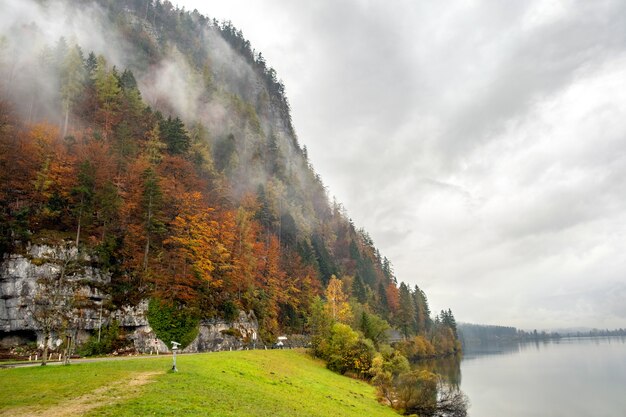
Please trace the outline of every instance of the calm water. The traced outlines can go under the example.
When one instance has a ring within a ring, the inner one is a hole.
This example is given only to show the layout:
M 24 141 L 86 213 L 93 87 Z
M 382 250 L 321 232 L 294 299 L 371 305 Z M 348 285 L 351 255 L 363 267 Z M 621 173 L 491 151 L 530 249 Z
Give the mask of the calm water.
M 626 338 L 612 338 L 566 338 L 556 341 L 526 343 L 478 350 L 468 348 L 460 365 L 460 375 L 455 373 L 459 368 L 449 364 L 441 370 L 468 395 L 471 403 L 468 414 L 473 417 L 626 417 Z

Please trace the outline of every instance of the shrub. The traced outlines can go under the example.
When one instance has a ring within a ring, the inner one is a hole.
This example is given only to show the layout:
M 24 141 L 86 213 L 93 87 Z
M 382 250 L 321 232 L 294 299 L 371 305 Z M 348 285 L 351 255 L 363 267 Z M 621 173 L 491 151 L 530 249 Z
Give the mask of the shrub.
M 81 355 L 88 356 L 103 355 L 112 353 L 129 345 L 130 342 L 125 336 L 121 330 L 118 322 L 114 320 L 107 326 L 102 329 L 99 342 L 97 335 L 92 335 L 78 350 Z
M 225 321 L 229 322 L 233 322 L 234 321 L 238 318 L 239 313 L 239 309 L 237 307 L 231 300 L 228 300 L 222 304 L 221 309 L 222 314 Z
M 400 375 L 396 384 L 396 402 L 395 407 L 402 410 L 420 415 L 433 415 L 437 409 L 437 391 L 438 379 L 437 375 L 428 371 L 420 370 L 407 372 Z
M 372 377 L 371 382 L 377 389 L 379 399 L 383 400 L 392 405 L 394 392 L 393 375 L 388 371 L 384 369 L 384 359 L 381 354 L 377 354 L 372 361 L 372 366 L 369 372 Z
M 331 329 L 329 339 L 322 357 L 327 360 L 327 365 L 328 369 L 343 374 L 348 372 L 353 373 L 361 377 L 365 377 L 368 373 L 372 365 L 373 358 L 376 351 L 371 340 L 361 338 L 350 326 L 340 323 L 334 323 Z
M 372 361 L 376 351 L 372 342 L 368 339 L 359 339 L 357 343 L 350 348 L 349 357 L 350 371 L 355 372 L 359 377 L 363 378 L 367 376 L 372 365 Z
M 400 352 L 384 345 L 382 351 L 375 356 L 372 361 L 372 365 L 369 372 L 372 384 L 378 388 L 378 397 L 392 405 L 395 397 L 396 384 L 399 376 L 410 371 L 410 366 L 408 361 Z
M 148 321 L 158 338 L 160 339 L 171 349 L 171 342 L 175 341 L 181 344 L 181 349 L 189 345 L 197 337 L 199 326 L 199 316 L 194 310 L 181 306 L 173 306 L 156 299 L 151 299 L 149 303 L 148 314 Z

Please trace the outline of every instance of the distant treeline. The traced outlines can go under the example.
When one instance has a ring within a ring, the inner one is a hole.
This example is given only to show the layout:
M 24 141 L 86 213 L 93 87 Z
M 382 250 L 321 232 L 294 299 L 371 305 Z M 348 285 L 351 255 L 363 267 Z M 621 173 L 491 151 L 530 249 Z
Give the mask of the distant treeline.
M 470 344 L 492 342 L 510 341 L 517 340 L 517 329 L 514 327 L 510 327 L 490 325 L 471 324 L 465 323 L 459 323 L 457 326 L 459 338 L 463 344 Z
M 463 344 L 489 343 L 492 342 L 506 342 L 530 340 L 534 340 L 557 339 L 563 337 L 596 337 L 619 336 L 626 336 L 626 329 L 621 328 L 613 330 L 603 329 L 594 329 L 586 331 L 571 331 L 551 332 L 532 330 L 533 331 L 520 330 L 513 327 L 503 326 L 460 323 L 458 327 L 459 338 Z

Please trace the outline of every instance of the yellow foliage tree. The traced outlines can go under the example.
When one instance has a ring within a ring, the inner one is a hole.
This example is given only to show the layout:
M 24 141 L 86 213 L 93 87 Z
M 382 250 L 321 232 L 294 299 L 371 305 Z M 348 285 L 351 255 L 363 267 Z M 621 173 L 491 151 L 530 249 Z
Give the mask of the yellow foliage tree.
M 325 306 L 329 314 L 333 319 L 345 323 L 352 319 L 352 313 L 351 308 L 348 302 L 348 296 L 344 293 L 342 281 L 334 275 L 332 275 L 326 290 L 325 294 L 327 302 Z

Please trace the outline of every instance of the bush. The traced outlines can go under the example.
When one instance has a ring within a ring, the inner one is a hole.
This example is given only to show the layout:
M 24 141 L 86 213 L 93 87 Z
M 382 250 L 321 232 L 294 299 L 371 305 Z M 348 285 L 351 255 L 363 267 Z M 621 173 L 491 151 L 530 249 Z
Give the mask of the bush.
M 171 350 L 172 346 L 170 342 L 175 341 L 181 344 L 181 349 L 185 348 L 196 338 L 199 328 L 199 316 L 194 310 L 181 306 L 175 306 L 169 305 L 156 299 L 151 299 L 149 303 L 148 314 L 148 321 L 158 338 L 162 340 Z
M 350 326 L 340 323 L 334 323 L 331 329 L 330 337 L 323 353 L 323 358 L 327 360 L 327 367 L 331 370 L 343 374 L 350 372 L 362 377 L 367 375 L 372 365 L 372 361 L 375 353 L 375 349 L 372 342 L 367 339 L 361 338 Z
M 376 351 L 372 342 L 368 339 L 362 339 L 361 337 L 355 345 L 353 345 L 349 352 L 349 358 L 350 372 L 355 372 L 359 377 L 364 378 L 367 376 L 372 365 L 372 361 Z
M 239 314 L 239 310 L 235 304 L 230 300 L 228 300 L 222 304 L 221 309 L 222 314 L 225 321 L 229 322 L 233 322 L 234 321 L 238 318 Z
M 408 361 L 402 354 L 388 346 L 383 346 L 382 351 L 375 356 L 372 361 L 372 365 L 369 372 L 372 384 L 378 388 L 378 397 L 392 405 L 395 397 L 395 386 L 399 376 L 410 371 L 410 366 Z
M 394 392 L 393 375 L 384 369 L 384 359 L 381 354 L 377 354 L 372 361 L 372 366 L 369 372 L 372 377 L 371 382 L 377 389 L 379 400 L 383 400 L 392 405 Z
M 350 363 L 348 352 L 351 347 L 358 342 L 359 335 L 347 325 L 340 323 L 334 323 L 331 328 L 330 337 L 326 348 L 326 352 L 322 352 L 324 358 L 327 359 L 327 368 L 344 375 L 350 368 Z
M 77 350 L 81 355 L 86 356 L 104 355 L 112 353 L 128 346 L 130 342 L 126 338 L 121 330 L 118 322 L 114 320 L 107 327 L 102 328 L 100 340 L 99 342 L 97 335 L 93 335 Z
M 399 379 L 397 386 L 397 401 L 396 408 L 403 410 L 406 415 L 410 413 L 425 416 L 466 417 L 469 401 L 466 395 L 458 389 L 451 386 L 443 381 L 441 377 L 428 371 L 414 371 L 403 375 Z
M 403 410 L 408 413 L 415 413 L 419 415 L 433 415 L 437 409 L 437 395 L 438 379 L 437 375 L 428 371 L 415 370 L 400 375 L 396 384 L 396 396 L 397 402 L 394 407 Z

